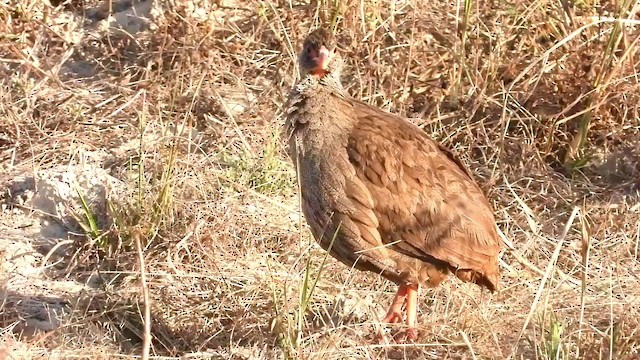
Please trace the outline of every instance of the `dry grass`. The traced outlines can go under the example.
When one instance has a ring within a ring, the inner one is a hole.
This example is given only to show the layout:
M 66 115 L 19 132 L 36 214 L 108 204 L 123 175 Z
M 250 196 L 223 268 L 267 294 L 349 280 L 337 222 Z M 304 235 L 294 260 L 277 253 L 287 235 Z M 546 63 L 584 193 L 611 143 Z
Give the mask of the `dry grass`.
M 8 176 L 65 163 L 77 163 L 89 153 L 99 154 L 100 164 L 125 183 L 127 195 L 111 203 L 115 221 L 97 241 L 94 233 L 78 239 L 78 254 L 48 276 L 81 281 L 99 268 L 102 281 L 93 294 L 74 299 L 61 327 L 32 337 L 20 336 L 10 312 L 2 314 L 0 355 L 7 348 L 14 358 L 128 358 L 142 353 L 144 303 L 140 283 L 140 262 L 131 238 L 141 236 L 145 241 L 145 271 L 151 309 L 151 356 L 234 359 L 280 358 L 331 359 L 357 358 L 634 359 L 640 358 L 640 219 L 640 52 L 640 5 L 633 1 L 549 1 L 402 1 L 398 2 L 320 1 L 310 3 L 243 0 L 210 2 L 178 1 L 161 5 L 163 12 L 151 30 L 136 34 L 81 32 L 82 22 L 69 16 L 82 10 L 80 2 L 71 0 L 54 8 L 39 0 L 13 0 L 0 3 L 0 170 Z M 352 96 L 414 119 L 436 139 L 455 149 L 472 169 L 495 206 L 498 225 L 513 247 L 502 254 L 502 290 L 492 297 L 454 279 L 422 296 L 419 318 L 422 333 L 417 346 L 372 346 L 369 335 L 377 326 L 396 288 L 374 275 L 351 271 L 325 255 L 313 242 L 298 209 L 294 175 L 279 142 L 280 110 L 296 75 L 295 53 L 308 30 L 319 23 L 333 23 L 349 63 L 344 80 Z M 309 289 L 321 268 L 320 277 L 311 295 Z

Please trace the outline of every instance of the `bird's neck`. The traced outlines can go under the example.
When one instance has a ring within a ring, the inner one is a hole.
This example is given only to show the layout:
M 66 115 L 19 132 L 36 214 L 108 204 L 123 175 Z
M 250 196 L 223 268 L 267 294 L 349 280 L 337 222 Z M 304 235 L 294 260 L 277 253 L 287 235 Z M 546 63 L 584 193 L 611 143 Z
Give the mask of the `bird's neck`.
M 321 84 L 334 90 L 337 92 L 343 93 L 344 89 L 341 83 L 339 75 L 333 74 L 328 74 L 330 75 L 326 75 L 319 79 L 320 84 Z
M 318 110 L 313 107 L 331 107 L 335 104 L 333 100 L 348 98 L 348 94 L 343 88 L 338 76 L 332 76 L 329 74 L 322 77 L 308 75 L 299 80 L 292 90 L 285 106 L 285 115 L 286 119 L 285 124 L 286 133 L 289 138 L 298 130 L 300 125 L 304 125 L 303 128 L 322 128 L 326 138 L 330 137 L 330 129 L 334 127 L 335 119 L 331 119 L 323 116 L 317 116 Z M 327 129 L 325 122 L 330 121 L 333 125 Z
M 341 83 L 339 74 L 334 74 L 330 73 L 320 77 L 320 76 L 309 74 L 304 77 L 296 84 L 295 89 L 300 95 L 311 94 L 320 90 L 329 91 L 340 96 L 345 96 L 346 92 Z

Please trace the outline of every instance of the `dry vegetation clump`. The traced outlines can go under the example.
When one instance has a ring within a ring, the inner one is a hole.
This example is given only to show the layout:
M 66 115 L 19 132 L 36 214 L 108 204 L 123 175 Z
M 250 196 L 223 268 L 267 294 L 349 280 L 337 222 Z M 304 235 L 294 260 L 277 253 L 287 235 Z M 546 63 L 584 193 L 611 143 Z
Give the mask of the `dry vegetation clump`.
M 335 1 L 288 2 L 240 0 L 156 2 L 138 32 L 130 34 L 108 24 L 109 2 L 10 0 L 0 4 L 0 171 L 2 209 L 0 235 L 19 230 L 35 216 L 7 190 L 14 179 L 63 164 L 95 163 L 122 182 L 122 192 L 110 199 L 108 215 L 86 209 L 65 253 L 51 256 L 38 255 L 41 280 L 74 281 L 89 288 L 69 298 L 59 326 L 47 332 L 24 333 L 25 314 L 18 305 L 41 299 L 12 283 L 11 272 L 4 267 L 0 284 L 4 297 L 0 310 L 0 353 L 17 358 L 125 358 L 141 354 L 144 337 L 141 269 L 134 239 L 142 239 L 151 320 L 152 356 L 233 359 L 311 358 L 315 359 L 400 358 L 636 359 L 640 357 L 640 202 L 640 5 L 633 1 L 415 1 L 383 2 Z M 418 324 L 423 327 L 418 345 L 371 345 L 371 338 L 395 288 L 375 275 L 351 271 L 328 257 L 314 243 L 299 210 L 294 171 L 282 152 L 280 111 L 297 74 L 296 56 L 302 37 L 320 23 L 334 24 L 348 65 L 343 80 L 352 96 L 411 118 L 442 143 L 456 150 L 471 168 L 492 201 L 508 248 L 502 256 L 502 290 L 494 296 L 452 279 L 423 297 Z M 91 227 L 92 218 L 111 218 L 106 228 Z M 114 14 L 128 6 L 113 2 Z

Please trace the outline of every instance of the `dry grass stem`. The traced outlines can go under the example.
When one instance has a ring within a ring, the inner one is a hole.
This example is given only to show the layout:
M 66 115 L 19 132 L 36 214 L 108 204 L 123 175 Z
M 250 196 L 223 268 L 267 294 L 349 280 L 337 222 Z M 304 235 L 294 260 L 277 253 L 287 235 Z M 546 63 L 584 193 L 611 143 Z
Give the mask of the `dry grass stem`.
M 145 360 L 149 359 L 152 338 L 151 333 L 151 308 L 150 299 L 145 270 L 144 253 L 141 238 L 143 235 L 141 229 L 136 229 L 132 236 L 136 249 L 138 257 L 140 270 L 140 286 L 143 298 L 143 319 L 144 331 L 142 348 L 142 359 Z

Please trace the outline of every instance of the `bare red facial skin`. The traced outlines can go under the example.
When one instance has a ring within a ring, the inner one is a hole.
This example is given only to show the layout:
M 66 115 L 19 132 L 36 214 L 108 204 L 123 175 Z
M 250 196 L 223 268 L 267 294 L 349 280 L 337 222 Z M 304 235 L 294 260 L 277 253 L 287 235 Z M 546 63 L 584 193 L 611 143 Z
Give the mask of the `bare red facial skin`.
M 333 56 L 333 52 L 329 50 L 323 45 L 320 49 L 316 51 L 312 51 L 311 59 L 316 66 L 310 70 L 311 74 L 318 75 L 322 76 L 328 73 L 327 69 L 330 62 Z

